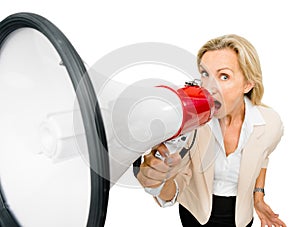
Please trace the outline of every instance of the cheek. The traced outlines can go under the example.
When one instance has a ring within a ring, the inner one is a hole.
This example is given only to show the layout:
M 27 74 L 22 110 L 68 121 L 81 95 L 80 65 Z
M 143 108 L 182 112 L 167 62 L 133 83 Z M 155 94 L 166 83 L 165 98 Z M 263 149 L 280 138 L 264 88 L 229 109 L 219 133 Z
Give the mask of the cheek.
M 244 92 L 243 87 L 244 87 L 242 83 L 233 82 L 229 82 L 227 83 L 219 83 L 218 85 L 220 89 L 221 94 L 224 96 L 233 98 L 237 97 L 236 98 L 244 95 Z
M 224 88 L 224 86 L 220 91 L 221 95 L 221 98 L 224 105 L 225 109 L 229 110 L 229 111 L 236 106 L 236 103 L 239 103 L 242 98 L 243 100 L 244 95 L 243 91 L 241 87 L 228 87 Z

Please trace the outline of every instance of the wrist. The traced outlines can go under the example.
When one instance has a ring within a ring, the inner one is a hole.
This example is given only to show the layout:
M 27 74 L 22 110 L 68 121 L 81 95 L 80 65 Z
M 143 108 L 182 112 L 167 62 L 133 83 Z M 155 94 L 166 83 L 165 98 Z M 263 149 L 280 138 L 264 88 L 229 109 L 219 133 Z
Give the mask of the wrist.
M 253 194 L 254 198 L 254 202 L 257 203 L 264 200 L 265 193 L 264 188 L 260 188 L 258 187 L 254 189 Z
M 166 207 L 174 205 L 177 199 L 177 197 L 179 192 L 179 188 L 177 183 L 175 179 L 174 178 L 172 182 L 175 184 L 176 191 L 175 189 L 175 193 L 172 197 L 172 199 L 165 199 L 161 198 L 162 196 L 163 195 L 155 196 L 154 196 L 156 200 L 161 207 Z
M 168 179 L 170 180 L 166 181 L 165 186 L 161 191 L 160 195 L 159 196 L 166 201 L 168 201 L 172 200 L 177 193 L 178 187 L 178 185 L 175 179 L 174 178 L 172 179 Z
M 253 192 L 254 194 L 258 193 L 262 193 L 264 197 L 265 193 L 265 192 L 264 188 L 258 187 L 256 187 L 256 189 L 255 187 Z

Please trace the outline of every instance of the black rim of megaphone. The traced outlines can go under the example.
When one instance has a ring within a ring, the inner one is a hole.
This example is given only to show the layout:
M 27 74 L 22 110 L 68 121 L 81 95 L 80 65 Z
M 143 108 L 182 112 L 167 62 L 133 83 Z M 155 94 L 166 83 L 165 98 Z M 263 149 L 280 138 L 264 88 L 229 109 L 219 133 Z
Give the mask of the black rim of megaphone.
M 0 50 L 7 37 L 16 30 L 22 28 L 32 28 L 42 33 L 53 45 L 60 56 L 63 63 L 67 70 L 75 90 L 81 113 L 86 134 L 89 156 L 93 169 L 90 167 L 91 187 L 91 193 L 89 213 L 87 224 L 88 227 L 95 227 L 104 226 L 106 215 L 108 202 L 110 183 L 107 177 L 109 174 L 109 165 L 107 153 L 107 143 L 103 121 L 95 92 L 92 84 L 87 74 L 86 69 L 82 60 L 72 45 L 62 32 L 53 24 L 42 16 L 31 13 L 17 13 L 9 16 L 0 22 Z M 0 227 L 17 227 L 21 226 L 16 218 L 10 210 L 1 187 L 1 180 L 0 182 Z M 105 173 L 106 178 L 96 173 Z

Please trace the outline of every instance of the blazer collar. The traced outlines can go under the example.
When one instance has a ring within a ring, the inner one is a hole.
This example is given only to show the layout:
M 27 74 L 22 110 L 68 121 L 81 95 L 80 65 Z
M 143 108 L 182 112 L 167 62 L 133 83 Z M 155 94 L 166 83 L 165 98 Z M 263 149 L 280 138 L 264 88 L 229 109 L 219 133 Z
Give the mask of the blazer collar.
M 244 98 L 245 106 L 245 123 L 248 125 L 253 126 L 264 125 L 266 124 L 264 119 L 262 115 L 257 106 L 252 104 L 248 97 L 245 96 Z

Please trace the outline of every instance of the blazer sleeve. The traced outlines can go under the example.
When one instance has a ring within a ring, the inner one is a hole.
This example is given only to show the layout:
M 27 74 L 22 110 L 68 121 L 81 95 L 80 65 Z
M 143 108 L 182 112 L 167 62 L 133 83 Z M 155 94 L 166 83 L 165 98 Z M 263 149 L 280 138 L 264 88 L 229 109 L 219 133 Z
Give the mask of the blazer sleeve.
M 193 138 L 190 138 L 187 144 L 186 143 L 185 149 L 189 150 L 184 156 L 180 164 L 179 168 L 178 173 L 175 178 L 176 181 L 178 185 L 179 193 L 180 195 L 184 190 L 185 188 L 189 183 L 192 176 L 192 172 L 191 165 L 192 167 L 191 156 L 192 156 L 191 153 L 195 152 L 195 146 L 191 145 L 196 141 L 193 141 Z
M 178 185 L 179 193 L 180 195 L 184 190 L 185 188 L 189 183 L 192 176 L 192 171 L 190 165 L 191 167 L 191 161 L 189 160 L 183 160 L 184 164 L 185 165 L 180 165 L 182 166 L 179 172 L 176 176 L 175 179 Z
M 269 112 L 265 118 L 266 119 L 268 119 L 267 124 L 266 122 L 267 126 L 266 132 L 268 136 L 267 135 L 266 139 L 269 143 L 269 144 L 266 148 L 266 154 L 265 159 L 264 159 L 262 164 L 262 168 L 267 168 L 269 161 L 269 155 L 274 151 L 281 139 L 283 135 L 284 131 L 284 127 L 282 122 L 279 116 L 274 110 L 270 109 L 266 112 Z

